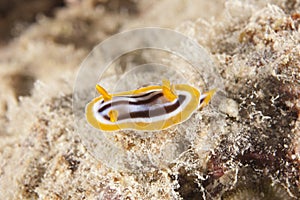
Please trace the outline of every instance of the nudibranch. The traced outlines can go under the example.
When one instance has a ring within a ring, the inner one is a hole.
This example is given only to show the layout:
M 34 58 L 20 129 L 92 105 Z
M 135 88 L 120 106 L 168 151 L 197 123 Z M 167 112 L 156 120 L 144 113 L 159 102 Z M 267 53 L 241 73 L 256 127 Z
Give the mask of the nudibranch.
M 203 94 L 196 88 L 186 84 L 181 84 L 171 85 L 168 80 L 163 80 L 161 85 L 152 85 L 129 91 L 113 94 L 109 94 L 104 88 L 97 84 L 96 89 L 100 95 L 100 96 L 94 99 L 86 105 L 86 120 L 95 128 L 105 131 L 112 131 L 129 129 L 134 130 L 139 130 L 152 131 L 165 129 L 171 126 L 187 120 L 196 110 L 201 108 L 208 104 L 215 90 L 212 90 Z

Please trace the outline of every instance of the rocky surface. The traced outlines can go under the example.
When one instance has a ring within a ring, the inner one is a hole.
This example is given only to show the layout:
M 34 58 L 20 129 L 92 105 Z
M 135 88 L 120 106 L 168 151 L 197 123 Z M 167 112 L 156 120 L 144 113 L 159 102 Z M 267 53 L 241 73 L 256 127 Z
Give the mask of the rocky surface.
M 91 0 L 85 1 L 69 0 L 64 2 L 65 6 L 53 10 L 53 4 L 41 8 L 38 14 L 50 9 L 53 16 L 38 15 L 33 23 L 30 19 L 19 34 L 3 43 L 0 49 L 0 82 L 0 195 L 1 199 L 218 199 L 300 199 L 300 162 L 300 35 L 300 0 L 238 1 L 181 1 L 166 0 L 157 2 L 141 1 L 116 1 Z M 111 168 L 88 152 L 75 130 L 72 102 L 73 87 L 79 65 L 94 46 L 109 36 L 124 30 L 146 26 L 158 26 L 171 28 L 193 38 L 209 51 L 223 80 L 226 96 L 218 107 L 208 107 L 197 113 L 188 121 L 176 127 L 158 132 L 148 137 L 144 137 L 128 132 L 113 134 L 110 139 L 133 155 L 131 162 L 141 162 L 140 157 L 134 157 L 136 151 L 145 151 L 145 155 L 160 155 L 164 158 L 171 158 L 166 162 L 157 162 L 146 170 L 141 168 L 119 169 Z M 161 152 L 178 146 L 183 150 L 175 155 L 166 155 L 169 151 Z M 13 16 L 16 11 L 7 12 L 4 16 Z M 219 122 L 215 123 L 216 116 L 222 116 Z

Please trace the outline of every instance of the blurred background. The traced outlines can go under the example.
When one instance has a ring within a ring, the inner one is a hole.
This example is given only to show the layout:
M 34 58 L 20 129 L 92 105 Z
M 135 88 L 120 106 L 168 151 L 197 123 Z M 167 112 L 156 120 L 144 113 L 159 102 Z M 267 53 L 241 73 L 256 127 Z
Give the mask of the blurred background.
M 183 31 L 188 29 L 184 27 L 190 20 L 203 19 L 219 18 L 224 7 L 224 1 L 214 0 L 210 1 L 200 0 L 192 0 L 188 1 L 176 0 L 149 1 L 144 0 L 54 0 L 1 0 L 0 7 L 0 89 L 6 91 L 5 95 L 0 95 L 0 111 L 4 111 L 8 106 L 6 101 L 18 101 L 19 96 L 29 96 L 35 82 L 39 80 L 48 84 L 55 82 L 61 77 L 65 77 L 69 74 L 71 79 L 75 80 L 75 75 L 80 64 L 93 47 L 109 36 L 122 31 L 129 30 L 133 28 L 151 26 L 157 27 L 172 28 L 172 29 L 180 27 Z

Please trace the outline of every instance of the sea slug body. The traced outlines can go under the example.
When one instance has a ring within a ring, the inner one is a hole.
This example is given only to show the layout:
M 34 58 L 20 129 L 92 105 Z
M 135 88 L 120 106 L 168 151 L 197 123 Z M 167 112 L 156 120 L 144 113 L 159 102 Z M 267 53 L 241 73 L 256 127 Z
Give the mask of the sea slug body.
M 97 84 L 95 89 L 99 92 L 100 96 L 88 103 L 86 107 L 86 120 L 95 128 L 105 131 L 112 131 L 129 129 L 134 130 L 139 130 L 152 131 L 165 129 L 171 126 L 187 120 L 196 110 L 201 108 L 208 104 L 215 90 L 212 90 L 203 94 L 196 88 L 186 84 L 181 84 L 171 85 L 168 80 L 163 80 L 162 85 L 152 85 L 134 90 L 114 94 L 110 94 L 103 88 Z

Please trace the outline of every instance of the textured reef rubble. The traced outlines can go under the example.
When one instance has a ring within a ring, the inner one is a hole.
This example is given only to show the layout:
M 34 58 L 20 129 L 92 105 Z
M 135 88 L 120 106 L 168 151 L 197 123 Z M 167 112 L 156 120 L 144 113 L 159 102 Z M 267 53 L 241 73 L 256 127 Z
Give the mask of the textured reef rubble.
M 0 196 L 9 199 L 211 199 L 295 199 L 300 198 L 300 37 L 300 2 L 296 0 L 276 1 L 246 1 L 242 3 L 233 0 L 221 3 L 225 7 L 217 19 L 197 19 L 197 14 L 191 16 L 192 20 L 176 25 L 176 30 L 196 40 L 210 52 L 224 85 L 225 96 L 217 107 L 209 106 L 196 114 L 189 120 L 175 127 L 155 133 L 149 136 L 142 136 L 131 131 L 104 135 L 128 154 L 127 164 L 119 168 L 112 168 L 103 161 L 97 159 L 87 150 L 75 128 L 72 106 L 72 93 L 77 67 L 92 46 L 104 38 L 128 27 L 135 27 L 139 22 L 131 18 L 138 16 L 150 22 L 154 21 L 153 11 L 142 14 L 148 4 L 131 1 L 121 6 L 131 6 L 127 13 L 120 14 L 120 5 L 103 1 L 70 1 L 69 7 L 60 10 L 53 19 L 41 19 L 12 42 L 0 50 L 1 54 L 0 70 L 1 82 L 0 107 L 1 112 L 0 117 Z M 147 61 L 149 57 L 138 54 L 134 58 L 123 61 L 138 63 Z M 170 1 L 162 1 L 161 5 L 151 8 L 161 10 L 163 6 L 171 6 Z M 80 13 L 80 7 L 84 7 L 88 12 Z M 79 38 L 89 35 L 84 41 Z

